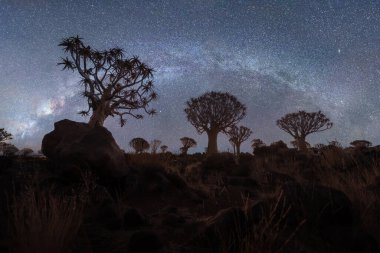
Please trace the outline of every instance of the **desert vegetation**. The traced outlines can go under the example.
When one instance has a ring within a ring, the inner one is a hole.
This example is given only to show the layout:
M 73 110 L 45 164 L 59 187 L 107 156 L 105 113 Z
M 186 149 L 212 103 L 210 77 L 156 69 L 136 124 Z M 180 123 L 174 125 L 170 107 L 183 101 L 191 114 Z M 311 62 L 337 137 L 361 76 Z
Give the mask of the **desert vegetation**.
M 188 149 L 196 146 L 197 144 L 197 143 L 193 138 L 187 137 L 182 137 L 180 140 L 182 144 L 182 147 L 180 149 L 181 154 L 185 154 L 186 155 L 188 151 Z
M 241 144 L 249 138 L 252 133 L 252 131 L 247 127 L 243 126 L 237 127 L 238 126 L 233 126 L 227 131 L 227 135 L 229 138 L 229 142 L 232 144 L 234 152 L 238 157 L 240 154 L 240 148 Z
M 354 140 L 351 147 L 343 147 L 337 140 L 311 147 L 306 140 L 307 135 L 331 129 L 333 123 L 324 113 L 302 111 L 290 113 L 273 123 L 293 137 L 292 148 L 280 140 L 267 145 L 255 135 L 251 141 L 252 153 L 242 153 L 239 146 L 255 132 L 247 126 L 237 125 L 245 116 L 247 108 L 230 93 L 212 91 L 187 101 L 184 110 L 190 124 L 194 126 L 199 134 L 206 133 L 208 137 L 207 152 L 190 154 L 189 150 L 198 144 L 192 137 L 180 137 L 180 153 L 169 153 L 164 140 L 153 139 L 150 143 L 142 137 L 132 138 L 129 143 L 134 152 L 126 153 L 120 149 L 112 135 L 103 125 L 108 116 L 118 116 L 122 127 L 126 122 L 126 117 L 142 118 L 138 110 L 153 114 L 147 107 L 157 96 L 153 89 L 152 70 L 136 57 L 127 58 L 119 47 L 100 52 L 85 45 L 79 37 L 68 37 L 60 45 L 69 56 L 61 60 L 63 67 L 77 72 L 81 77 L 88 108 L 82 115 L 91 114 L 88 124 L 63 119 L 54 124 L 54 130 L 43 137 L 41 149 L 44 157 L 26 155 L 32 151 L 25 149 L 17 155 L 6 151 L 12 135 L 0 128 L 0 142 L 4 154 L 0 157 L 0 246 L 1 252 L 127 252 L 131 253 L 168 252 L 229 252 L 234 253 L 263 252 L 379 252 L 380 232 L 380 147 L 364 140 Z M 234 153 L 218 153 L 217 138 L 220 133 L 226 134 L 234 148 Z
M 210 154 L 217 153 L 217 137 L 220 132 L 226 133 L 229 128 L 233 126 L 246 116 L 246 107 L 238 101 L 238 99 L 229 93 L 215 92 L 208 92 L 197 98 L 191 98 L 186 104 L 185 112 L 188 120 L 196 129 L 199 134 L 206 132 L 208 136 L 208 142 L 207 153 Z
M 276 122 L 279 128 L 283 130 L 289 134 L 294 138 L 294 145 L 301 150 L 305 151 L 307 147 L 307 143 L 305 139 L 310 134 L 317 132 L 321 132 L 329 129 L 334 125 L 321 111 L 308 113 L 304 111 L 300 111 L 296 113 L 290 113 L 286 115 L 280 119 Z
M 113 48 L 104 51 L 96 50 L 84 44 L 80 36 L 64 38 L 59 45 L 70 56 L 63 58 L 59 64 L 65 69 L 75 71 L 81 76 L 81 83 L 84 88 L 82 95 L 87 99 L 88 105 L 88 109 L 80 112 L 80 114 L 85 116 L 92 112 L 90 120 L 88 123 L 91 127 L 98 125 L 102 126 L 105 119 L 109 116 L 118 116 L 122 127 L 126 122 L 125 116 L 128 115 L 137 118 L 143 118 L 142 114 L 136 113 L 140 108 L 149 114 L 154 114 L 156 110 L 152 109 L 148 110 L 148 106 L 151 101 L 158 97 L 153 88 L 152 76 L 153 70 L 136 57 L 126 58 L 121 48 Z

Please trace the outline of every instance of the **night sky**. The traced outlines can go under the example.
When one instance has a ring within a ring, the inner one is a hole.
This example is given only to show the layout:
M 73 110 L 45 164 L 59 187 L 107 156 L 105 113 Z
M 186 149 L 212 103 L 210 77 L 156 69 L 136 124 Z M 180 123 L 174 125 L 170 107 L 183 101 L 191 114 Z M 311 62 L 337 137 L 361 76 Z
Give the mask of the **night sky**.
M 79 74 L 71 71 L 62 71 L 57 63 L 65 54 L 58 45 L 63 38 L 78 35 L 83 38 L 84 42 L 99 50 L 117 46 L 123 48 L 128 56 L 138 55 L 142 61 L 154 68 L 154 80 L 159 99 L 151 105 L 159 112 L 154 117 L 147 116 L 142 120 L 130 119 L 122 129 L 118 124 L 117 118 L 107 118 L 105 125 L 113 134 L 120 147 L 129 152 L 128 141 L 135 137 L 142 137 L 148 140 L 159 139 L 173 152 L 178 152 L 180 145 L 179 139 L 184 136 L 193 137 L 199 145 L 190 151 L 203 151 L 207 144 L 207 135 L 198 135 L 194 127 L 187 121 L 183 110 L 188 99 L 202 94 L 207 91 L 227 91 L 234 95 L 247 106 L 247 117 L 240 123 L 251 128 L 253 133 L 250 139 L 259 138 L 268 144 L 279 139 L 289 142 L 292 138 L 276 126 L 275 121 L 287 113 L 299 110 L 322 111 L 334 122 L 333 128 L 325 132 L 310 135 L 307 140 L 313 144 L 337 140 L 346 146 L 355 139 L 366 139 L 380 145 L 380 1 L 348 0 L 273 1 L 175 0 L 154 0 L 150 1 L 114 0 L 72 1 L 56 0 L 0 0 L 0 126 L 14 135 L 13 143 L 19 148 L 28 147 L 39 150 L 43 135 L 53 129 L 53 123 L 64 118 L 79 121 L 89 121 L 76 113 L 86 108 L 85 100 L 80 96 Z M 231 148 L 225 136 L 219 134 L 219 150 L 226 151 Z M 242 145 L 242 151 L 251 151 L 247 142 Z

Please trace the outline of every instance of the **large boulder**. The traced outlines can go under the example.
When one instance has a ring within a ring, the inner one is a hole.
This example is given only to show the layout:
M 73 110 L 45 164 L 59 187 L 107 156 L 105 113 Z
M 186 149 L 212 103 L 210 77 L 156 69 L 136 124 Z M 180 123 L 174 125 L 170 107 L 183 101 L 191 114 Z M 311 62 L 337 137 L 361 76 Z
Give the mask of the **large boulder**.
M 87 169 L 95 172 L 101 179 L 121 176 L 125 174 L 126 163 L 123 151 L 119 148 L 112 135 L 106 128 L 99 126 L 92 128 L 87 124 L 72 121 L 65 119 L 55 123 L 53 131 L 45 135 L 42 141 L 42 153 L 48 158 L 65 165 L 78 166 L 82 169 Z
M 323 230 L 328 230 L 334 227 L 353 226 L 355 218 L 354 219 L 353 205 L 347 196 L 342 192 L 335 189 L 326 187 L 316 184 L 308 184 L 302 185 L 295 182 L 288 182 L 281 186 L 286 204 L 291 206 L 291 212 L 288 216 L 288 222 L 291 220 L 296 223 L 292 225 L 298 224 L 302 219 L 306 219 L 308 225 L 312 226 L 316 229 Z

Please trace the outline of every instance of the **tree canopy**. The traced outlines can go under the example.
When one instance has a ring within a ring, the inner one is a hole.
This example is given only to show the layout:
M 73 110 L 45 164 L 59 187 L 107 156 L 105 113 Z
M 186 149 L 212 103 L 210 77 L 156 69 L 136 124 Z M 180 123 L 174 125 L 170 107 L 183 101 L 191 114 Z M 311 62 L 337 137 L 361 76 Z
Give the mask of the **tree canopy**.
M 12 135 L 13 134 L 8 133 L 4 128 L 0 128 L 0 142 L 7 141 L 7 140 L 11 140 L 13 138 Z
M 219 132 L 226 133 L 228 128 L 238 123 L 246 114 L 246 107 L 238 101 L 236 97 L 228 93 L 218 92 L 207 92 L 199 97 L 190 99 L 186 104 L 185 112 L 188 120 L 196 129 L 199 134 L 206 132 L 209 138 L 207 153 L 217 153 L 217 136 Z
M 350 145 L 354 146 L 356 148 L 367 148 L 373 145 L 372 144 L 372 143 L 366 140 L 356 140 L 350 143 Z
M 240 147 L 243 142 L 247 140 L 252 133 L 251 129 L 247 128 L 249 127 L 242 126 L 238 127 L 237 126 L 233 126 L 227 131 L 227 135 L 228 135 L 230 139 L 229 138 L 230 143 L 232 143 L 234 147 L 234 150 L 236 147 L 236 154 L 239 155 L 240 153 Z
M 276 122 L 278 127 L 291 135 L 297 142 L 298 147 L 302 150 L 307 150 L 307 145 L 305 139 L 309 134 L 317 132 L 321 132 L 331 128 L 333 124 L 321 111 L 313 112 L 299 111 L 299 112 L 287 114 Z
M 188 120 L 196 129 L 200 134 L 214 130 L 226 132 L 227 128 L 239 122 L 246 114 L 246 107 L 238 101 L 236 97 L 228 93 L 216 92 L 208 92 L 197 98 L 191 98 L 186 104 L 185 112 Z
M 254 149 L 266 146 L 266 144 L 260 139 L 253 139 L 251 143 L 251 147 Z
M 125 57 L 123 49 L 117 47 L 102 51 L 94 49 L 87 45 L 85 45 L 80 36 L 64 38 L 59 45 L 68 56 L 58 64 L 63 66 L 63 70 L 69 70 L 76 71 L 81 77 L 81 83 L 84 89 L 82 95 L 87 99 L 88 109 L 80 112 L 80 114 L 86 116 L 92 113 L 89 123 L 90 126 L 103 125 L 105 119 L 109 116 L 118 116 L 121 127 L 126 123 L 125 116 L 129 115 L 135 118 L 139 119 L 144 116 L 139 113 L 140 109 L 151 115 L 155 113 L 155 109 L 148 109 L 149 103 L 157 98 L 157 94 L 153 89 L 153 69 L 141 62 L 137 56 L 129 57 Z
M 194 147 L 197 145 L 197 142 L 193 139 L 189 137 L 182 137 L 180 140 L 183 146 L 180 149 L 181 153 L 183 154 L 187 154 L 189 148 Z
M 160 148 L 162 153 L 166 153 L 166 152 L 168 148 L 168 146 L 166 145 L 162 145 Z
M 153 139 L 155 140 L 151 141 L 150 145 L 151 151 L 152 154 L 156 154 L 158 149 L 160 146 L 162 142 L 161 140 Z
M 140 153 L 144 152 L 144 151 L 149 149 L 150 147 L 149 143 L 144 139 L 139 137 L 135 138 L 134 138 L 130 141 L 129 145 L 134 149 L 136 153 Z

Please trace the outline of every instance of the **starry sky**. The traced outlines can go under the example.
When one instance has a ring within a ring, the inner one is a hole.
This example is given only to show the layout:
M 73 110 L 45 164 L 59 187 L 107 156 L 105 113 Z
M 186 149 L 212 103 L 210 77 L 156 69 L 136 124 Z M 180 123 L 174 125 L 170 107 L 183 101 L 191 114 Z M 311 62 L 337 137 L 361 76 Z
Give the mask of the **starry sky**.
M 188 99 L 210 91 L 230 92 L 247 106 L 247 117 L 240 123 L 251 128 L 253 133 L 250 139 L 259 138 L 268 144 L 281 139 L 289 143 L 291 137 L 276 126 L 275 121 L 287 113 L 299 110 L 315 111 L 320 110 L 326 114 L 334 124 L 333 129 L 308 136 L 307 140 L 313 144 L 337 140 L 346 146 L 355 139 L 367 139 L 375 145 L 380 144 L 380 0 L 292 0 L 150 0 L 0 0 L 0 128 L 4 128 L 14 136 L 12 142 L 19 148 L 28 147 L 38 150 L 44 135 L 52 130 L 54 122 L 66 118 L 78 121 L 89 121 L 76 113 L 86 108 L 85 100 L 80 96 L 79 74 L 62 70 L 56 63 L 66 54 L 57 46 L 64 37 L 79 35 L 86 43 L 99 50 L 118 46 L 124 49 L 127 55 L 138 55 L 142 61 L 154 68 L 154 83 L 160 98 L 151 105 L 159 112 L 153 117 L 147 116 L 142 120 L 130 119 L 122 129 L 114 118 L 107 118 L 105 125 L 113 134 L 118 144 L 127 151 L 132 151 L 127 142 L 134 137 L 142 137 L 148 140 L 159 139 L 173 152 L 178 152 L 181 145 L 179 139 L 184 136 L 193 137 L 198 143 L 198 147 L 191 150 L 202 152 L 207 145 L 207 135 L 197 135 L 194 127 L 187 121 L 183 110 Z M 232 150 L 226 137 L 221 133 L 218 139 L 220 151 Z M 248 141 L 242 145 L 242 151 L 251 151 Z

